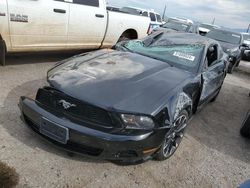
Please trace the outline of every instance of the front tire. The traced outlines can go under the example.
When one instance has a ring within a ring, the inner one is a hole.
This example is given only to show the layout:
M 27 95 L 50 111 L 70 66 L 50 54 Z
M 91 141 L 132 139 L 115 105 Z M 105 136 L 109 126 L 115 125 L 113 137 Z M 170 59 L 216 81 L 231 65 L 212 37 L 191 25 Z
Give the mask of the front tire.
M 155 159 L 159 161 L 162 161 L 167 159 L 171 157 L 175 152 L 179 146 L 182 139 L 184 135 L 185 129 L 187 125 L 188 119 L 189 118 L 188 113 L 186 110 L 183 110 L 179 115 L 176 120 L 173 126 L 169 132 L 167 133 L 165 137 L 162 145 L 158 152 L 156 154 Z
M 0 41 L 0 65 L 5 66 L 5 62 L 6 50 L 4 41 Z

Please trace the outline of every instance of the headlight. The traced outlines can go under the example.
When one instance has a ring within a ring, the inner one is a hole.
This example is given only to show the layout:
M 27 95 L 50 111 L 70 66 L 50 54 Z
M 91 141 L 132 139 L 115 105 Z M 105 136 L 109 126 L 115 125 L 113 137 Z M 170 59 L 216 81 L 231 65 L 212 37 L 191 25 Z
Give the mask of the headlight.
M 150 129 L 154 128 L 154 124 L 153 120 L 149 117 L 145 116 L 141 116 L 125 114 L 121 114 L 121 117 L 126 126 L 126 128 L 131 129 Z

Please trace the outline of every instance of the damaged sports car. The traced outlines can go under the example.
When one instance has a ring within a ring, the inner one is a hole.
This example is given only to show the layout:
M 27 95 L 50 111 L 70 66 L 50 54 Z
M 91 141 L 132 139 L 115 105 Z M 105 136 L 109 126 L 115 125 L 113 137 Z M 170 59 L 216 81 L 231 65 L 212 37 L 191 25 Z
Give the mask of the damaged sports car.
M 121 162 L 141 162 L 150 159 L 164 160 L 172 156 L 180 144 L 191 116 L 206 104 L 215 100 L 221 89 L 226 73 L 226 58 L 218 42 L 195 34 L 185 33 L 163 33 L 153 34 L 142 40 L 135 40 L 118 43 L 111 51 L 105 49 L 79 55 L 59 63 L 49 71 L 47 76 L 48 86 L 39 89 L 35 99 L 21 97 L 19 105 L 23 119 L 30 128 L 51 142 L 67 150 L 96 158 Z

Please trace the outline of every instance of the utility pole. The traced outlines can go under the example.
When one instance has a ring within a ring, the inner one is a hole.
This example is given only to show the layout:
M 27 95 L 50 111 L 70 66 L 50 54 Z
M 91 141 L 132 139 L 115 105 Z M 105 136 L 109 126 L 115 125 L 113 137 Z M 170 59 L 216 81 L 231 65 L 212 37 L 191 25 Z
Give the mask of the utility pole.
M 250 23 L 247 30 L 247 33 L 249 33 L 250 27 Z
M 164 20 L 166 11 L 167 5 L 165 5 L 162 17 L 163 21 Z
M 213 26 L 215 23 L 215 17 L 212 22 Z

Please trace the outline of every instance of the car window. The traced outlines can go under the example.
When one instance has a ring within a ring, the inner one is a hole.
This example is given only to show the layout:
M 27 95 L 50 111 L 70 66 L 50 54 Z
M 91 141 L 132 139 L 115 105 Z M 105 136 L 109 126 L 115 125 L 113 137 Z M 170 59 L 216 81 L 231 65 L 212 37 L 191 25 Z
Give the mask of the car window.
M 212 45 L 208 48 L 206 56 L 207 66 L 210 67 L 214 65 L 219 61 L 217 61 L 218 59 L 218 46 L 216 45 Z
M 148 11 L 147 13 L 146 11 L 142 13 L 142 16 L 148 17 Z
M 90 6 L 99 7 L 99 0 L 73 0 L 73 3 L 78 4 Z
M 158 14 L 156 14 L 157 22 L 162 22 L 161 16 Z
M 150 17 L 151 21 L 156 21 L 156 17 L 154 13 L 150 13 Z

